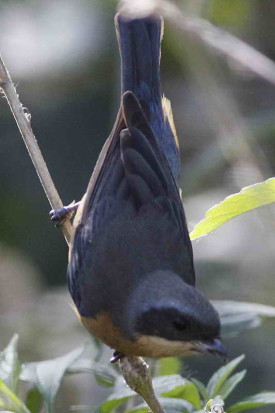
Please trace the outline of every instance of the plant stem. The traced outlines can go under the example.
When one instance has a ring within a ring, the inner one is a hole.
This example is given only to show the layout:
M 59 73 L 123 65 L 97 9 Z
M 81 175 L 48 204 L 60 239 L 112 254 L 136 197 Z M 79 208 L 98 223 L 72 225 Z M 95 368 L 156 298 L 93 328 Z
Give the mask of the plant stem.
M 49 172 L 32 130 L 30 121 L 31 115 L 25 111 L 23 106 L 20 101 L 17 93 L 7 69 L 0 54 L 0 86 L 7 100 L 30 156 L 36 171 L 46 195 L 52 208 L 55 209 L 62 208 L 63 205 Z M 158 401 L 153 390 L 149 369 L 146 363 L 140 357 L 133 357 L 129 358 L 125 357 L 121 362 L 121 367 L 122 373 L 127 384 L 145 400 L 153 413 L 165 413 Z M 72 227 L 69 220 L 65 220 L 61 227 L 65 238 L 68 244 L 70 242 Z
M 123 375 L 126 382 L 132 390 L 139 394 L 145 401 L 148 405 L 153 413 L 165 413 L 156 396 L 153 389 L 151 377 L 149 367 L 142 358 L 138 357 L 125 357 L 120 360 L 120 367 Z
M 245 42 L 228 32 L 214 25 L 205 19 L 193 16 L 181 11 L 181 9 L 175 2 L 164 0 L 120 0 L 120 4 L 124 13 L 132 17 L 141 17 L 156 13 L 161 15 L 165 18 L 170 21 L 174 29 L 183 35 L 182 39 L 186 42 L 186 35 L 190 34 L 201 42 L 222 55 L 260 77 L 275 85 L 275 63 L 269 58 Z
M 23 106 L 20 101 L 17 93 L 8 71 L 0 54 L 0 89 L 2 89 L 12 112 L 20 132 L 28 151 L 34 166 L 43 188 L 51 206 L 53 209 L 62 208 L 63 205 L 49 172 L 34 135 L 32 130 L 30 121 L 31 119 L 31 115 L 25 111 Z M 61 226 L 65 239 L 69 245 L 72 228 L 71 224 L 69 220 L 65 220 Z

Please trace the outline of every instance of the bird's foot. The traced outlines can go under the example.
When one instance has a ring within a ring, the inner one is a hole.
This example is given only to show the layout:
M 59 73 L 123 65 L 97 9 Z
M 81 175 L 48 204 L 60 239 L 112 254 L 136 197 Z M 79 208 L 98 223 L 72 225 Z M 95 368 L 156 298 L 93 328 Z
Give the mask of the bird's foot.
M 66 219 L 71 219 L 74 213 L 78 207 L 80 203 L 80 202 L 75 203 L 75 201 L 72 202 L 72 203 L 68 205 L 58 209 L 54 209 L 49 212 L 49 215 L 51 220 L 57 227 L 61 225 L 64 221 Z
M 125 354 L 122 353 L 118 351 L 114 351 L 112 358 L 110 360 L 111 363 L 115 363 L 125 357 Z

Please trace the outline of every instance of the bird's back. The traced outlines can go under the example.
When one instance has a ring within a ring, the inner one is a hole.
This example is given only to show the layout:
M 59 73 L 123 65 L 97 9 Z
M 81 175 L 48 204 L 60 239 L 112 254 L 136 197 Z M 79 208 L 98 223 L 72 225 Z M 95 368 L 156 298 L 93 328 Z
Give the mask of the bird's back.
M 194 284 L 194 274 L 192 252 L 183 209 L 176 184 L 161 146 L 156 139 L 136 98 L 130 91 L 123 95 L 122 105 L 123 121 L 122 128 L 113 138 L 112 151 L 107 157 L 91 193 L 87 192 L 83 216 L 80 224 L 76 229 L 73 246 L 72 257 L 68 270 L 70 289 L 81 314 L 94 316 L 99 308 L 104 311 L 108 307 L 119 308 L 124 299 L 144 275 L 160 269 L 171 270 L 180 275 L 186 283 Z

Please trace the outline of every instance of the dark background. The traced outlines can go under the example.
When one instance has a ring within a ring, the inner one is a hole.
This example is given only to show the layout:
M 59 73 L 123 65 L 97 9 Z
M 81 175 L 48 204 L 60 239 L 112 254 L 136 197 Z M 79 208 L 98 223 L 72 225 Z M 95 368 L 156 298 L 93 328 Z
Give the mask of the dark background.
M 33 129 L 54 181 L 64 203 L 80 199 L 85 190 L 99 152 L 112 127 L 119 104 L 120 78 L 119 57 L 113 24 L 116 2 L 87 0 L 31 1 L 11 1 L 0 1 L 0 49 L 24 106 L 29 110 Z M 161 66 L 163 91 L 171 101 L 181 146 L 182 168 L 181 186 L 190 231 L 208 208 L 245 186 L 265 180 L 274 174 L 275 136 L 275 87 L 197 42 L 190 36 L 182 36 L 167 24 L 164 37 Z M 54 228 L 48 219 L 49 206 L 6 102 L 2 98 L 0 108 L 0 347 L 4 347 L 14 332 L 19 332 L 21 360 L 31 361 L 60 356 L 88 339 L 88 334 L 79 325 L 69 305 L 70 301 L 66 288 L 67 247 L 60 231 Z M 274 206 L 267 206 L 234 219 L 194 245 L 195 260 L 199 287 L 210 299 L 229 299 L 275 305 L 274 214 Z M 179 2 L 186 12 L 203 17 L 233 33 L 275 61 L 275 3 L 271 0 L 212 0 L 206 1 L 192 0 Z M 248 331 L 227 342 L 232 358 L 242 353 L 247 355 L 242 367 L 248 368 L 248 375 L 240 388 L 239 397 L 264 390 L 275 390 L 275 321 L 270 320 L 258 329 Z M 212 358 L 199 358 L 185 363 L 198 378 L 206 380 L 220 363 Z M 63 391 L 63 404 L 89 402 L 89 385 L 80 391 L 71 377 L 65 388 L 74 388 L 73 392 Z

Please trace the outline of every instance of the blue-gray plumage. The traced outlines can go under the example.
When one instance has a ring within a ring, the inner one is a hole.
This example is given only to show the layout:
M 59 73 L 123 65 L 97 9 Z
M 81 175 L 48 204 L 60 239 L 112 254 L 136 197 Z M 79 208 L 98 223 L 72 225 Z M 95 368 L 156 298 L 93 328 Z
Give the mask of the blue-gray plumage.
M 122 61 L 122 97 L 120 110 L 113 131 L 104 146 L 84 197 L 77 213 L 68 269 L 69 289 L 82 321 L 87 328 L 120 354 L 158 357 L 208 351 L 224 354 L 225 350 L 219 342 L 220 326 L 219 317 L 212 306 L 195 287 L 195 278 L 192 249 L 188 233 L 184 212 L 177 185 L 178 167 L 178 148 L 168 121 L 164 115 L 161 101 L 159 77 L 159 63 L 162 20 L 158 17 L 130 20 L 118 14 L 116 21 Z
M 121 86 L 122 94 L 127 91 L 132 91 L 136 96 L 157 139 L 161 144 L 170 166 L 172 172 L 177 183 L 179 178 L 180 166 L 179 149 L 169 102 L 165 98 L 161 96 L 160 77 L 160 59 L 161 43 L 163 32 L 163 19 L 159 16 L 150 17 L 141 19 L 132 19 L 117 13 L 115 22 L 121 57 Z

